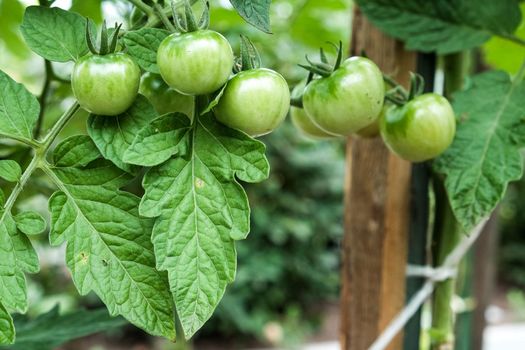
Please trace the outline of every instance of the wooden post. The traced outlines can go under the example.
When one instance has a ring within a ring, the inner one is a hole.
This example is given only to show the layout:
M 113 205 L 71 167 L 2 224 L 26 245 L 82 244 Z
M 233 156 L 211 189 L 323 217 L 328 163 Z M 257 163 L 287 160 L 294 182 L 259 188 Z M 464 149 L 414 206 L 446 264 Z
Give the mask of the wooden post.
M 405 275 L 409 226 L 410 164 L 391 154 L 384 145 L 380 138 L 370 139 L 353 138 L 348 140 L 347 153 L 347 175 L 345 181 L 345 235 L 343 244 L 341 345 L 343 350 L 366 350 L 380 333 L 405 304 Z M 384 72 L 393 76 L 403 84 L 407 85 L 409 80 L 409 71 L 416 71 L 416 54 L 405 51 L 402 43 L 388 37 L 372 26 L 356 8 L 354 12 L 352 38 L 352 54 L 360 54 L 363 49 L 369 57 L 375 61 Z M 387 349 L 397 350 L 402 348 L 402 336 L 398 336 Z

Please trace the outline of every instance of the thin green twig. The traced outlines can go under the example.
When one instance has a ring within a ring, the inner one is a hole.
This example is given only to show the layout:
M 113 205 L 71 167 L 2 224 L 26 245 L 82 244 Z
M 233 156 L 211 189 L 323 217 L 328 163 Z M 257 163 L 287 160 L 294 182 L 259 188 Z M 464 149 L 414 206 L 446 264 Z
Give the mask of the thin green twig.
M 170 21 L 168 17 L 164 12 L 164 9 L 158 4 L 154 4 L 154 8 L 155 12 L 162 22 L 167 29 L 171 32 L 176 32 L 176 28 L 175 27 Z
M 72 117 L 73 117 L 80 107 L 77 101 L 59 118 L 59 119 L 54 125 L 50 131 L 45 137 L 42 142 L 43 146 L 41 152 L 44 153 L 49 149 L 52 143 L 56 138 L 60 132 Z

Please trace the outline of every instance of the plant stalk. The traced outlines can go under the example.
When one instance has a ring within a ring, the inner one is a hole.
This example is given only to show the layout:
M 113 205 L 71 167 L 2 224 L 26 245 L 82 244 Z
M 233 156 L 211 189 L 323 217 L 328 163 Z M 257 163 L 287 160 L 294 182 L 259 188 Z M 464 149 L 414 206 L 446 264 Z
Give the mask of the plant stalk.
M 141 0 L 127 0 L 131 3 L 147 15 L 148 17 L 152 15 L 153 13 L 153 9 L 148 5 Z
M 455 294 L 455 279 L 451 278 L 436 284 L 433 301 L 432 310 L 432 321 L 431 338 L 432 350 L 454 350 L 454 324 L 455 316 L 451 306 L 452 299 Z M 440 179 L 434 178 L 435 203 L 436 217 L 434 224 L 434 240 L 436 242 L 435 266 L 441 266 L 446 258 L 454 249 L 460 241 L 462 234 L 458 223 L 453 213 L 449 203 L 443 183 Z
M 46 153 L 49 148 L 60 132 L 64 127 L 80 108 L 78 102 L 75 102 L 58 120 L 50 131 L 46 136 L 42 142 L 43 144 L 42 148 L 41 153 Z

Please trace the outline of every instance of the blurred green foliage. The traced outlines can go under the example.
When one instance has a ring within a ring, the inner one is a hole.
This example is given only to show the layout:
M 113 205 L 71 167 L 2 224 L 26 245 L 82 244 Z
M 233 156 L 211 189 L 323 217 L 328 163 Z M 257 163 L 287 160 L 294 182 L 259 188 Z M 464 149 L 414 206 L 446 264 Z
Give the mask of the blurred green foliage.
M 485 61 L 496 69 L 502 69 L 507 71 L 511 74 L 516 74 L 520 67 L 525 56 L 525 47 L 516 44 L 508 40 L 497 37 L 492 37 L 487 43 L 483 45 L 482 49 Z M 525 40 L 525 20 L 522 20 L 521 24 L 515 34 L 520 38 Z M 520 5 L 523 18 L 525 18 L 525 3 Z
M 268 327 L 272 325 L 282 328 L 284 344 L 303 337 L 320 322 L 322 304 L 337 299 L 339 280 L 339 244 L 342 234 L 344 152 L 342 140 L 318 142 L 307 140 L 287 121 L 279 130 L 263 139 L 268 146 L 268 155 L 272 168 L 271 178 L 262 184 L 247 186 L 252 208 L 252 229 L 249 238 L 238 245 L 238 274 L 235 283 L 230 286 L 214 317 L 199 335 L 203 337 L 219 334 L 224 337 L 268 339 Z M 330 51 L 328 42 L 349 41 L 351 0 L 273 0 L 271 11 L 272 34 L 265 34 L 246 24 L 240 16 L 232 10 L 228 0 L 211 0 L 211 28 L 223 32 L 237 52 L 240 34 L 245 34 L 255 43 L 262 57 L 264 66 L 274 68 L 286 77 L 291 87 L 308 74 L 296 64 L 305 62 L 304 55 L 315 56 L 322 45 Z M 70 311 L 82 305 L 93 306 L 100 304 L 95 296 L 79 297 L 64 266 L 64 250 L 49 248 L 46 235 L 41 235 L 34 244 L 38 247 L 42 267 L 41 273 L 30 277 L 30 313 L 33 317 L 46 311 L 58 301 L 62 311 Z M 41 93 L 45 73 L 43 60 L 31 52 L 23 42 L 19 29 L 25 6 L 39 1 L 0 0 L 0 68 L 25 85 L 36 95 Z M 110 22 L 123 20 L 125 28 L 132 8 L 126 0 L 72 0 L 56 2 L 70 4 L 73 10 L 100 23 L 103 17 Z M 71 103 L 72 93 L 69 84 L 54 82 L 50 86 L 48 107 L 45 112 L 45 131 Z M 39 193 L 50 195 L 52 187 L 43 179 L 36 179 L 21 197 L 20 206 L 47 214 L 45 197 Z M 63 133 L 62 137 L 85 132 L 86 113 L 81 110 Z M 23 161 L 28 155 L 27 149 L 16 147 L 1 147 L 7 151 L 1 157 L 14 157 Z M 54 72 L 61 77 L 68 77 L 71 64 L 53 64 Z

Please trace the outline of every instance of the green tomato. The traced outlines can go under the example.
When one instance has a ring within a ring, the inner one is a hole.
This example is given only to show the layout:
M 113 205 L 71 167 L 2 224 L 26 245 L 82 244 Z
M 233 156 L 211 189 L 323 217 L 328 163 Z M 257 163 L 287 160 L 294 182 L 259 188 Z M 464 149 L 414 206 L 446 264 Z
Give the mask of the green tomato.
M 252 136 L 258 136 L 266 134 L 272 131 L 282 123 L 288 112 L 290 105 L 290 94 L 287 82 L 280 74 L 272 70 L 262 68 L 239 72 L 228 83 L 217 105 L 214 109 L 215 116 L 222 123 L 230 127 L 238 129 Z
M 447 99 L 434 93 L 428 93 L 417 97 L 400 107 L 394 106 L 389 109 L 380 121 L 380 131 L 385 144 L 400 157 L 413 162 L 419 162 L 434 158 L 446 150 L 452 142 L 455 134 L 456 122 L 453 110 Z
M 161 115 L 172 112 L 179 112 L 187 115 L 191 119 L 193 118 L 194 102 L 194 96 L 183 95 L 172 89 L 164 82 L 160 75 L 147 72 L 142 77 L 140 85 L 139 92 L 145 96 L 152 104 L 157 112 Z
M 234 61 L 232 49 L 226 38 L 214 31 L 208 30 L 201 30 L 182 34 L 174 33 L 163 40 L 159 47 L 157 54 L 157 62 L 162 77 L 170 87 L 186 95 L 202 95 L 214 92 L 226 83 L 231 73 Z
M 121 114 L 129 108 L 137 96 L 140 80 L 140 69 L 136 63 L 127 55 L 123 53 L 115 53 L 101 56 L 97 55 L 88 55 L 81 58 L 74 65 L 71 78 L 72 90 L 81 107 L 93 114 L 111 116 Z
M 371 60 L 361 57 L 351 57 L 343 62 L 341 66 L 329 76 L 312 81 L 306 88 L 303 98 L 303 103 L 306 113 L 311 117 L 312 121 L 325 131 L 335 134 L 347 136 L 369 125 L 377 119 L 382 109 L 384 97 L 384 84 L 382 74 L 378 67 Z
M 300 108 L 292 106 L 290 109 L 290 114 L 292 122 L 297 129 L 307 136 L 318 139 L 323 139 L 332 138 L 336 136 L 325 131 L 320 128 L 316 125 L 306 113 L 303 108 Z M 303 93 L 306 84 L 306 80 L 302 80 L 292 91 L 292 98 L 298 98 Z

